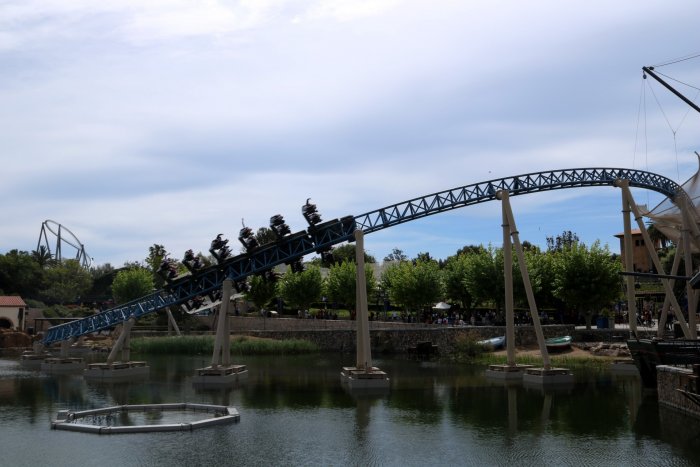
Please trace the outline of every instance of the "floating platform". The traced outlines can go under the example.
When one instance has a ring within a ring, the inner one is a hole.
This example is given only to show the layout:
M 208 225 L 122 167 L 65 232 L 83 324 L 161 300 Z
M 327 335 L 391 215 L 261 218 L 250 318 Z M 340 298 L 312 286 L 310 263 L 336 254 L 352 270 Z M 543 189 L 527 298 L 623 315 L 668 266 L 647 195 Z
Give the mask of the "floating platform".
M 248 376 L 247 365 L 230 365 L 228 366 L 208 367 L 197 369 L 194 377 L 193 378 L 193 385 L 201 387 L 212 386 L 219 386 L 232 385 L 244 378 Z
M 385 372 L 376 367 L 372 367 L 368 370 L 363 368 L 351 367 L 343 367 L 341 373 L 340 372 L 341 383 L 346 384 L 349 389 L 388 389 L 390 386 L 390 380 Z
M 574 383 L 574 375 L 569 369 L 563 368 L 551 368 L 547 369 L 543 368 L 528 368 L 523 376 L 523 383 L 532 386 L 545 386 L 570 385 Z
M 241 419 L 237 410 L 233 407 L 204 404 L 180 403 L 173 404 L 148 404 L 115 406 L 98 409 L 79 411 L 60 410 L 56 418 L 51 424 L 52 429 L 98 434 L 116 434 L 179 431 L 190 431 L 200 428 L 237 422 Z M 168 411 L 191 412 L 202 412 L 211 413 L 212 417 L 190 422 L 159 424 L 153 424 L 117 425 L 111 424 L 119 415 L 136 411 L 150 413 L 156 413 Z M 94 424 L 80 422 L 90 417 L 100 423 Z
M 42 371 L 49 373 L 75 373 L 82 372 L 85 368 L 85 363 L 83 358 L 75 357 L 68 357 L 64 358 L 58 357 L 51 357 L 43 359 L 44 360 L 40 367 Z
M 84 370 L 83 374 L 86 380 L 113 381 L 120 381 L 146 377 L 150 374 L 150 369 L 146 361 L 131 361 L 127 362 L 103 363 L 95 363 L 89 364 L 87 369 Z
M 526 370 L 535 366 L 533 365 L 528 365 L 520 364 L 510 365 L 492 364 L 485 372 L 485 376 L 490 379 L 506 381 L 521 381 Z

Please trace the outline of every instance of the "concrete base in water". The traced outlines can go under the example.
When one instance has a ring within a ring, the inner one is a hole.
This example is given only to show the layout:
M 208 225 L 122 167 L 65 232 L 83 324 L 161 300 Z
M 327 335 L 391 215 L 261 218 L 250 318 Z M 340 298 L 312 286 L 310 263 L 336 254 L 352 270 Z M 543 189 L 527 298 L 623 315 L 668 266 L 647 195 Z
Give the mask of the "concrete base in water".
M 363 368 L 351 367 L 343 367 L 340 376 L 341 382 L 351 389 L 388 389 L 390 386 L 390 380 L 385 372 L 376 367 L 372 367 L 368 370 Z
M 20 364 L 23 368 L 30 369 L 41 369 L 41 365 L 43 364 L 46 359 L 51 357 L 51 354 L 47 353 L 38 353 L 40 354 L 32 353 L 23 353 L 20 357 Z
M 86 380 L 113 381 L 120 381 L 146 377 L 150 374 L 150 369 L 146 362 L 142 361 L 130 361 L 128 362 L 116 362 L 111 364 L 107 363 L 97 363 L 89 364 L 87 369 L 85 369 L 83 374 Z
M 569 369 L 563 368 L 552 368 L 548 369 L 542 368 L 528 368 L 523 376 L 523 383 L 532 386 L 566 385 L 572 384 L 574 381 L 574 376 Z
M 193 381 L 193 385 L 200 387 L 212 387 L 232 385 L 244 378 L 248 376 L 247 365 L 230 365 L 226 366 L 208 367 L 197 369 Z
M 521 364 L 509 365 L 501 365 L 495 364 L 490 366 L 485 372 L 485 376 L 490 379 L 504 381 L 521 381 L 526 370 L 533 367 L 533 365 L 525 365 Z
M 632 358 L 628 358 L 624 359 L 620 359 L 616 360 L 611 364 L 610 369 L 611 373 L 618 375 L 635 375 L 639 376 L 639 371 L 637 367 Z
M 85 363 L 83 358 L 70 357 L 70 358 L 51 357 L 45 359 L 41 365 L 41 370 L 48 373 L 73 373 L 82 372 L 85 368 Z
M 67 410 L 59 411 L 56 420 L 51 422 L 51 428 L 54 429 L 99 434 L 143 433 L 148 432 L 183 431 L 191 431 L 198 428 L 237 422 L 241 419 L 237 409 L 230 407 L 205 404 L 177 403 L 175 404 L 156 404 L 126 405 L 74 412 Z M 79 423 L 78 420 L 90 416 L 101 416 L 121 413 L 130 411 L 141 411 L 145 412 L 170 411 L 211 412 L 213 417 L 194 422 L 154 425 L 109 426 Z

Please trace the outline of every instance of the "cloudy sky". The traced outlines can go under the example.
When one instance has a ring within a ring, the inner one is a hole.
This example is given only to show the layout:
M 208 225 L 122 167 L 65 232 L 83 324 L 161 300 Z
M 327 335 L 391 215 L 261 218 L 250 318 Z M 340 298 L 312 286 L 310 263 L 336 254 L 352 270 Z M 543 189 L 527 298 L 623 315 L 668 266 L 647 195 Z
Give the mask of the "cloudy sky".
M 642 81 L 642 65 L 658 65 L 700 53 L 699 4 L 695 1 L 580 1 L 258 0 L 55 0 L 0 0 L 0 252 L 36 249 L 42 222 L 49 219 L 65 226 L 79 238 L 96 264 L 144 260 L 151 244 L 162 244 L 178 260 L 187 248 L 205 252 L 215 234 L 224 233 L 234 244 L 243 219 L 253 229 L 268 225 L 270 215 L 282 214 L 294 231 L 306 227 L 299 208 L 309 196 L 325 219 L 363 213 L 414 197 L 495 178 L 545 170 L 584 167 L 621 167 L 649 170 L 682 182 L 694 173 L 700 148 L 700 115 L 651 80 Z M 614 234 L 622 231 L 619 191 L 613 188 L 586 188 L 515 197 L 512 203 L 521 238 L 540 245 L 564 230 L 573 230 L 587 244 L 599 239 L 619 251 Z M 365 241 L 368 251 L 380 260 L 396 246 L 412 257 L 423 251 L 442 259 L 466 244 L 501 243 L 500 205 L 488 203 L 430 217 L 372 234 Z M 695 88 L 673 83 L 696 103 L 700 84 L 700 58 L 666 65 L 658 70 Z M 638 204 L 660 202 L 658 195 L 635 191 Z

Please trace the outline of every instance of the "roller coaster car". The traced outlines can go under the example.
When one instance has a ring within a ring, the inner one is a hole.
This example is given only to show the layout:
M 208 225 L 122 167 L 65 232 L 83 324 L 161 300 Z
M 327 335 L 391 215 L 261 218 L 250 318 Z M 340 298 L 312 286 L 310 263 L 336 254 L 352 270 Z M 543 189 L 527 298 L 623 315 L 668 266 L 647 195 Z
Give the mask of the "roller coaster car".
M 157 271 L 156 272 L 167 281 L 169 282 L 173 280 L 177 277 L 177 268 L 171 260 L 167 259 L 163 259 Z
M 327 250 L 330 246 L 341 241 L 354 242 L 353 234 L 355 227 L 355 220 L 353 216 L 347 216 L 340 219 L 334 219 L 312 226 L 307 229 L 315 246 L 317 247 L 317 252 L 320 253 Z
M 190 249 L 186 251 L 182 262 L 187 268 L 190 272 L 194 273 L 200 270 L 204 267 L 199 257 L 194 255 L 193 250 Z
M 211 242 L 210 251 L 211 249 L 216 250 L 218 250 L 225 247 L 228 243 L 228 239 L 222 239 L 222 234 L 218 234 L 216 238 Z
M 258 242 L 253 233 L 252 229 L 248 227 L 244 227 L 240 230 L 238 239 L 243 245 L 247 252 L 249 252 L 258 247 Z
M 279 240 L 280 239 L 287 235 L 291 233 L 289 226 L 285 222 L 283 216 L 279 214 L 270 217 L 270 228 Z
M 317 211 L 316 205 L 309 202 L 309 198 L 306 203 L 306 204 L 302 206 L 301 211 L 302 209 L 302 214 L 305 219 L 310 226 L 318 225 L 321 221 L 321 217 Z

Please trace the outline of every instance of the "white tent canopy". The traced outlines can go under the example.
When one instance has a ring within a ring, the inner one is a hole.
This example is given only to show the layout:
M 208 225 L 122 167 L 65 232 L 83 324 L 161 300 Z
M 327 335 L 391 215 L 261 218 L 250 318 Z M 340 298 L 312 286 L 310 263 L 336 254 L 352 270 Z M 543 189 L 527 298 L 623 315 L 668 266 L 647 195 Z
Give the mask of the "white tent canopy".
M 433 309 L 440 310 L 447 310 L 451 308 L 451 307 L 452 306 L 445 302 L 440 302 L 433 306 Z

